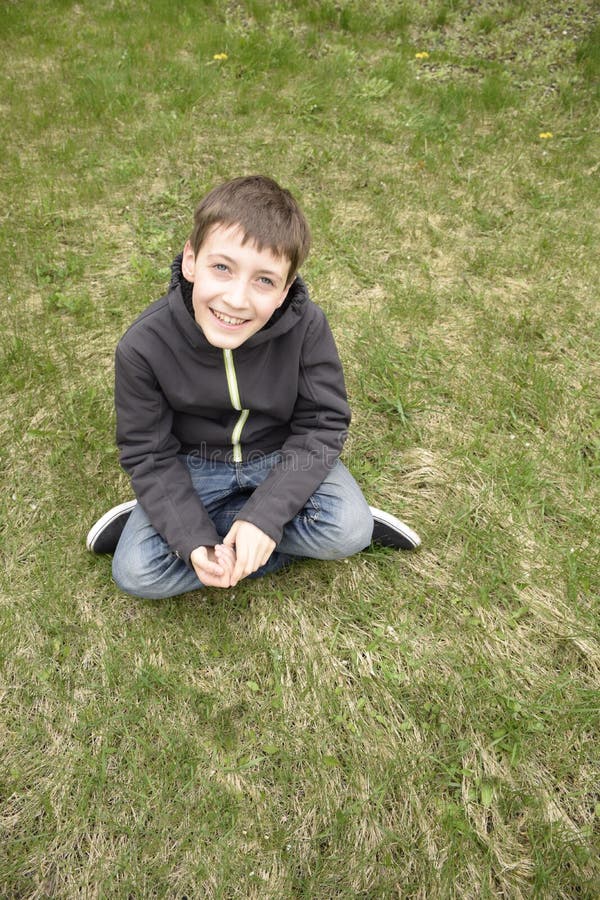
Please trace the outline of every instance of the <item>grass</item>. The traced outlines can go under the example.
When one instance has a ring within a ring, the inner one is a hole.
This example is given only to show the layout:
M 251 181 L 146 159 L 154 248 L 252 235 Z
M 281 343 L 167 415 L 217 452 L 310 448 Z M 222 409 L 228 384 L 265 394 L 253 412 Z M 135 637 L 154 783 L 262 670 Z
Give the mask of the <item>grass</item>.
M 598 25 L 592 0 L 575 3 L 441 0 L 393 2 L 161 2 L 4 2 L 0 4 L 3 214 L 0 219 L 2 435 L 1 709 L 0 893 L 8 898 L 83 897 L 264 898 L 596 897 L 600 893 L 598 476 L 600 469 L 598 381 Z M 229 176 L 256 171 L 272 175 L 298 194 L 313 226 L 314 249 L 303 273 L 329 317 L 345 363 L 355 423 L 343 457 L 374 504 L 395 510 L 423 535 L 423 549 L 413 556 L 373 549 L 341 564 L 300 563 L 286 574 L 165 602 L 134 601 L 113 587 L 109 561 L 86 554 L 83 538 L 94 517 L 131 494 L 117 463 L 111 395 L 113 346 L 137 313 L 164 291 L 170 261 L 188 235 L 194 203 L 209 187 Z

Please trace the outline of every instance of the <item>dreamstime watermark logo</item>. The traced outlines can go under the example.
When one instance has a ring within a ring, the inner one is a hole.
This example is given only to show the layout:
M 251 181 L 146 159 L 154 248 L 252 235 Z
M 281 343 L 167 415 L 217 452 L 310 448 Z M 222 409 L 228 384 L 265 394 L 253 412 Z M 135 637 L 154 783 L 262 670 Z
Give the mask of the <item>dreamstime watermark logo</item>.
M 277 467 L 279 471 L 297 472 L 302 471 L 311 471 L 316 467 L 322 470 L 329 470 L 336 463 L 344 440 L 340 440 L 340 445 L 339 449 L 322 445 L 318 451 L 275 450 L 268 452 L 257 450 L 252 450 L 245 454 L 241 463 L 236 461 L 232 449 L 222 450 L 209 447 L 204 443 L 183 454 L 189 469 L 197 469 L 218 468 L 223 465 L 232 466 L 236 465 L 273 468 Z

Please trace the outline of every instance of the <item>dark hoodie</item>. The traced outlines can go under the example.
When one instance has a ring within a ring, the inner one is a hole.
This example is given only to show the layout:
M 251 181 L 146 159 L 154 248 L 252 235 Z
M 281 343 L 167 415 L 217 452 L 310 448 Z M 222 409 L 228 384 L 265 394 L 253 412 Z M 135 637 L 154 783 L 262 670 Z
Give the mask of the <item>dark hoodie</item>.
M 131 477 L 134 491 L 153 526 L 188 565 L 191 552 L 198 546 L 212 546 L 222 541 L 191 483 L 188 468 L 177 454 L 191 452 L 211 460 L 234 464 L 279 450 L 282 458 L 247 501 L 237 518 L 253 523 L 278 543 L 284 527 L 319 486 L 338 457 L 347 434 L 350 417 L 339 356 L 325 315 L 309 298 L 303 279 L 296 277 L 283 304 L 265 326 L 232 352 L 211 346 L 193 317 L 191 286 L 181 274 L 181 255 L 173 263 L 173 276 L 168 294 L 148 307 L 129 328 L 117 346 L 115 366 L 115 399 L 120 462 Z

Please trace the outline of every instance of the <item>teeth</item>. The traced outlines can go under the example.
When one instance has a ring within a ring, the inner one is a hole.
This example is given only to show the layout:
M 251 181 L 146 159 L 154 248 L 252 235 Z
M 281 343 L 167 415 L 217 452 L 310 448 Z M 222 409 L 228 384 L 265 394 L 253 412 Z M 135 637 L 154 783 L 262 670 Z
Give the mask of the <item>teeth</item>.
M 246 320 L 242 318 L 236 318 L 228 316 L 219 312 L 215 310 L 211 310 L 217 318 L 227 324 L 238 325 L 244 323 Z

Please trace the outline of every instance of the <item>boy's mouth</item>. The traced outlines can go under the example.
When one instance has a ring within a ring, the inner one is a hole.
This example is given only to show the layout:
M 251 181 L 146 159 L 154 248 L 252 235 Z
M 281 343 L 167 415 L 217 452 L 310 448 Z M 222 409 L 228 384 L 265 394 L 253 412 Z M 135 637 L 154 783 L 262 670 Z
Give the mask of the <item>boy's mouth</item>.
M 217 310 L 210 308 L 211 313 L 221 322 L 227 325 L 234 326 L 243 324 L 249 320 L 241 318 L 226 315 Z

